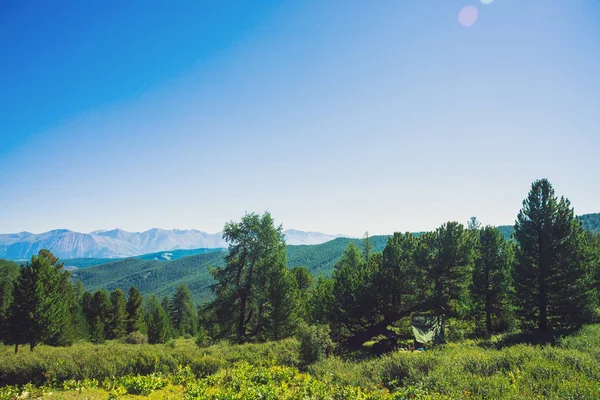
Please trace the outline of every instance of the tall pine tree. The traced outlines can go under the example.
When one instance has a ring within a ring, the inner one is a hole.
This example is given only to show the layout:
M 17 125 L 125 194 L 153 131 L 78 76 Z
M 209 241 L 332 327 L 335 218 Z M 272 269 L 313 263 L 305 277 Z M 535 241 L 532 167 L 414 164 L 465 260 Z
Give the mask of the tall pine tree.
M 127 319 L 126 330 L 127 334 L 140 330 L 143 318 L 142 317 L 142 309 L 141 309 L 143 300 L 142 296 L 138 289 L 134 285 L 129 289 L 129 293 L 128 300 L 126 305 Z
M 171 318 L 173 322 L 173 326 L 176 332 L 181 335 L 188 335 L 195 336 L 198 328 L 198 317 L 196 308 L 191 296 L 191 293 L 187 285 L 184 284 L 177 287 L 176 292 L 171 303 Z
M 8 344 L 14 344 L 17 353 L 19 344 L 28 343 L 31 351 L 40 343 L 48 341 L 61 335 L 66 335 L 70 324 L 69 302 L 65 302 L 63 297 L 68 289 L 66 283 L 71 284 L 68 277 L 63 270 L 63 264 L 58 264 L 58 259 L 47 250 L 41 250 L 37 256 L 33 256 L 30 262 L 21 266 L 18 278 L 14 283 L 12 304 L 9 309 L 7 321 L 7 329 L 4 340 Z M 69 344 L 67 339 L 64 344 Z
M 107 339 L 118 339 L 122 337 L 126 334 L 127 315 L 126 308 L 126 300 L 124 291 L 118 288 L 111 292 L 110 299 L 111 305 L 109 313 L 109 317 L 107 330 Z
M 157 297 L 153 294 L 148 300 L 147 308 L 145 318 L 148 331 L 148 342 L 151 344 L 158 344 L 165 343 L 170 337 L 170 333 L 172 329 L 170 321 L 166 311 L 164 309 Z
M 471 295 L 474 306 L 474 315 L 477 321 L 483 320 L 485 325 L 485 331 L 489 334 L 495 331 L 499 331 L 507 328 L 511 321 L 511 315 L 512 311 L 511 300 L 512 281 L 511 270 L 513 254 L 510 242 L 506 242 L 500 231 L 496 227 L 487 226 L 479 230 L 471 290 Z
M 538 330 L 543 331 L 554 328 L 561 328 L 577 326 L 588 320 L 597 301 L 593 288 L 593 274 L 588 244 L 580 221 L 575 215 L 569 201 L 563 197 L 558 199 L 550 182 L 546 178 L 534 182 L 520 212 L 517 217 L 514 236 L 517 243 L 515 277 L 517 307 L 524 327 L 532 328 L 534 323 Z

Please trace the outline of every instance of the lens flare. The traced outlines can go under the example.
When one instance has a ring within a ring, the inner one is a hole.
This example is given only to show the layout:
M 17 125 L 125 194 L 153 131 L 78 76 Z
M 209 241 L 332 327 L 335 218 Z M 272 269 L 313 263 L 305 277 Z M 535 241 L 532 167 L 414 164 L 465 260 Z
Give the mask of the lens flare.
M 478 11 L 476 7 L 470 6 L 466 6 L 459 11 L 458 18 L 460 24 L 465 27 L 469 27 L 473 25 L 476 21 L 478 17 Z
M 491 4 L 496 0 L 481 0 L 481 3 L 486 5 Z

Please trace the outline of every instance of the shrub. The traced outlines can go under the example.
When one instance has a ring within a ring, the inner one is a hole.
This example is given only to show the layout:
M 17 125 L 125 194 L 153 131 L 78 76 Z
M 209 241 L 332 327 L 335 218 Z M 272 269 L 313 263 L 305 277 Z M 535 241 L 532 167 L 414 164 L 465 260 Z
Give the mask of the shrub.
M 198 333 L 196 337 L 196 341 L 195 342 L 197 346 L 201 348 L 208 347 L 210 343 L 210 339 L 204 327 L 200 326 L 198 330 Z
M 303 368 L 320 360 L 331 353 L 334 347 L 333 341 L 331 340 L 329 327 L 325 325 L 319 325 L 315 326 L 307 326 L 301 327 L 299 334 L 300 347 L 299 352 L 300 362 Z
M 147 335 L 145 335 L 138 331 L 134 331 L 136 332 L 132 332 L 125 337 L 124 342 L 128 344 L 146 344 L 148 343 L 148 339 Z
M 103 383 L 103 387 L 112 391 L 120 387 L 124 388 L 127 394 L 147 396 L 152 392 L 164 388 L 168 383 L 167 379 L 162 376 L 154 374 L 144 376 L 139 375 L 135 376 L 126 376 L 112 380 L 108 380 Z

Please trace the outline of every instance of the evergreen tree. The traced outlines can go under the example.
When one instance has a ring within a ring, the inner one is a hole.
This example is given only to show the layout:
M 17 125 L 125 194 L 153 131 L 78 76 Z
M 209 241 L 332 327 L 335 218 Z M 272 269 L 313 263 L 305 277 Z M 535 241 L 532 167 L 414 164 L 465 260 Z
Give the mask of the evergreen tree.
M 367 271 L 361 283 L 360 276 L 351 267 L 344 274 L 350 276 L 355 275 L 354 279 L 343 278 L 349 283 L 345 284 L 338 281 L 342 275 L 335 275 L 336 281 L 334 286 L 347 286 L 348 296 L 356 296 L 353 302 L 358 305 L 347 307 L 355 314 L 340 313 L 338 308 L 332 308 L 330 314 L 333 321 L 342 318 L 342 323 L 346 325 L 347 332 L 342 332 L 341 340 L 349 347 L 357 348 L 367 341 L 381 334 L 390 337 L 396 336 L 394 330 L 390 328 L 399 320 L 408 316 L 413 312 L 430 306 L 426 292 L 427 286 L 423 272 L 416 267 L 415 261 L 415 253 L 420 242 L 411 234 L 395 233 L 388 241 L 382 255 L 379 253 L 372 255 Z M 337 328 L 335 323 L 332 330 L 335 338 L 339 341 L 341 336 L 336 335 Z
M 168 338 L 173 338 L 178 336 L 179 334 L 174 327 L 174 321 L 173 310 L 171 302 L 171 300 L 168 296 L 164 296 L 161 302 L 161 305 L 167 316 L 169 321 Z
M 109 312 L 109 318 L 107 322 L 108 325 L 106 329 L 108 339 L 117 339 L 123 337 L 126 332 L 127 317 L 125 293 L 122 289 L 117 288 L 111 293 L 110 298 L 111 306 Z
M 95 343 L 102 343 L 109 335 L 108 329 L 109 329 L 110 314 L 112 306 L 108 291 L 104 290 L 99 290 L 94 293 L 91 304 L 91 314 L 89 318 L 92 322 L 90 327 L 90 331 L 95 337 Z M 102 329 L 96 325 L 101 322 Z
M 75 300 L 81 304 L 83 296 L 83 295 L 86 291 L 84 285 L 81 280 L 78 279 L 74 284 L 74 288 L 73 288 Z
M 421 235 L 416 239 L 410 234 L 402 235 L 397 233 L 389 239 L 383 254 L 373 254 L 368 265 L 356 247 L 349 246 L 334 270 L 330 305 L 327 311 L 333 337 L 352 348 L 357 348 L 378 335 L 394 336 L 394 331 L 389 327 L 416 311 L 428 311 L 442 318 L 460 316 L 469 302 L 469 288 L 472 273 L 473 237 L 460 223 L 448 222 L 435 231 Z M 444 325 L 442 321 L 442 337 Z
M 293 274 L 292 274 L 284 264 L 276 268 L 271 268 L 268 273 L 267 283 L 268 307 L 266 314 L 265 323 L 267 330 L 265 337 L 272 340 L 278 340 L 292 335 L 299 321 L 297 317 L 297 313 L 300 305 L 299 300 L 299 291 Z
M 59 291 L 58 296 L 61 300 L 65 309 L 64 316 L 57 321 L 57 328 L 54 334 L 53 334 L 44 341 L 47 344 L 54 346 L 71 346 L 78 333 L 75 329 L 76 318 L 78 317 L 79 306 L 75 297 L 75 288 L 71 281 L 68 271 L 67 271 L 62 274 L 58 288 Z
M 142 321 L 142 310 L 141 308 L 143 300 L 142 296 L 138 289 L 133 285 L 129 290 L 129 297 L 126 306 L 127 318 L 126 331 L 128 334 L 140 330 Z
M 93 310 L 93 295 L 89 291 L 85 291 L 82 296 L 81 303 L 82 311 L 87 323 L 89 328 L 93 327 L 95 323 L 95 319 L 96 317 Z
M 434 232 L 427 233 L 419 237 L 419 247 L 416 253 L 416 263 L 422 274 L 422 278 L 425 285 L 425 296 L 430 304 L 426 307 L 437 315 L 449 317 L 460 315 L 461 307 L 468 301 L 470 284 L 472 277 L 473 247 L 474 249 L 473 236 L 469 234 L 462 224 L 455 222 L 449 222 L 444 224 Z
M 272 307 L 266 286 L 268 281 L 276 271 L 281 271 L 281 266 L 286 266 L 286 259 L 285 238 L 281 226 L 275 228 L 273 218 L 267 211 L 261 216 L 253 213 L 245 215 L 239 223 L 230 222 L 225 225 L 223 236 L 229 243 L 229 251 L 226 257 L 226 267 L 211 269 L 213 276 L 217 283 L 213 287 L 215 298 L 212 307 L 215 317 L 219 324 L 222 336 L 231 336 L 238 342 L 242 342 L 254 337 L 262 337 L 266 323 L 274 322 L 268 320 L 269 311 Z
M 515 277 L 517 307 L 524 327 L 531 328 L 533 320 L 541 332 L 552 328 L 578 326 L 588 319 L 598 301 L 593 289 L 593 274 L 589 247 L 580 221 L 575 215 L 569 201 L 563 197 L 557 198 L 549 181 L 544 179 L 534 182 L 530 191 L 516 220 L 514 237 L 517 243 Z
M 13 298 L 13 284 L 19 275 L 19 265 L 15 262 L 0 259 L 0 340 L 4 340 L 4 337 L 8 334 L 8 324 L 7 320 L 8 316 L 8 311 Z
M 9 261 L 0 259 L 0 323 L 7 315 L 8 309 L 12 301 L 12 297 L 13 283 L 19 275 L 19 264 Z
M 474 264 L 471 294 L 473 300 L 475 317 L 479 321 L 482 317 L 485 321 L 485 329 L 488 334 L 507 328 L 511 318 L 511 301 L 512 278 L 511 274 L 512 250 L 510 243 L 505 241 L 500 231 L 496 227 L 487 226 L 480 230 L 477 242 L 477 251 Z
M 58 259 L 46 250 L 41 250 L 37 256 L 33 256 L 30 263 L 22 265 L 17 279 L 14 284 L 13 293 L 13 301 L 9 309 L 6 334 L 4 339 L 7 344 L 15 344 L 15 352 L 17 352 L 19 344 L 28 343 L 31 351 L 38 344 L 65 333 L 68 328 L 69 313 L 68 302 L 62 301 L 66 289 L 65 282 L 68 282 L 68 274 L 63 273 L 63 264 L 58 264 Z
M 378 318 L 374 314 L 375 298 L 371 290 L 372 272 L 358 247 L 352 241 L 344 251 L 340 259 L 335 265 L 333 274 L 332 307 L 328 312 L 332 330 L 332 335 L 339 341 L 356 331 L 374 322 L 372 318 Z
M 312 275 L 306 268 L 302 266 L 297 266 L 299 267 L 294 267 L 290 269 L 295 278 L 298 290 L 303 293 L 308 293 L 312 289 L 314 280 Z
M 297 303 L 297 316 L 308 323 L 310 317 L 310 300 L 313 287 L 313 278 L 310 272 L 305 267 L 300 266 L 289 269 L 292 275 L 293 275 L 298 296 Z
M 334 299 L 333 296 L 333 292 L 334 280 L 330 278 L 325 278 L 322 274 L 318 276 L 309 302 L 310 306 L 310 320 L 313 325 L 320 325 L 329 324 L 331 319 Z
M 586 232 L 588 247 L 590 250 L 590 263 L 592 267 L 592 271 L 594 275 L 594 286 L 597 290 L 597 296 L 600 301 L 600 233 L 590 232 Z
M 98 344 L 104 343 L 106 338 L 105 331 L 105 325 L 102 319 L 97 315 L 92 322 L 90 330 L 90 339 L 91 343 Z
M 481 224 L 476 217 L 475 218 L 474 216 L 470 218 L 467 224 L 467 229 L 471 231 L 479 231 L 481 228 Z
M 373 247 L 374 247 L 372 238 L 369 235 L 368 231 L 366 232 L 365 232 L 361 241 L 363 253 L 363 257 L 365 261 L 365 263 L 369 264 L 369 260 L 371 255 L 373 251 Z
M 191 293 L 187 285 L 184 284 L 177 287 L 171 306 L 171 312 L 174 329 L 181 335 L 188 335 L 195 336 L 198 328 L 198 318 L 195 306 L 191 296 Z
M 148 331 L 148 342 L 151 344 L 159 344 L 164 343 L 169 339 L 170 335 L 171 326 L 168 315 L 155 295 L 153 295 L 148 301 L 147 310 L 145 318 Z

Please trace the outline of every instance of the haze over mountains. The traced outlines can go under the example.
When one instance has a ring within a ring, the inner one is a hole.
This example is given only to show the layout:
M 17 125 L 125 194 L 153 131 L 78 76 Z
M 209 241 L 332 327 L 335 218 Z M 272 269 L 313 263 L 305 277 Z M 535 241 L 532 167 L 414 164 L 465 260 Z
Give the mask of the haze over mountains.
M 227 243 L 223 240 L 221 232 L 212 234 L 197 230 L 168 230 L 155 228 L 144 232 L 128 232 L 120 229 L 96 231 L 89 233 L 80 233 L 64 229 L 54 230 L 39 234 L 24 232 L 12 234 L 0 234 L 0 258 L 15 260 L 23 260 L 28 259 L 42 249 L 47 249 L 62 259 L 81 258 L 117 258 L 132 257 L 155 252 L 175 250 L 207 248 L 227 248 Z M 320 244 L 341 236 L 342 235 L 331 235 L 315 232 L 307 232 L 290 229 L 285 231 L 287 243 L 292 245 L 303 244 Z
M 62 259 L 102 258 L 107 259 L 132 257 L 175 250 L 219 249 L 228 247 L 227 243 L 223 240 L 221 231 L 213 234 L 197 230 L 168 230 L 155 228 L 144 232 L 128 232 L 120 229 L 96 231 L 89 233 L 80 233 L 64 229 L 54 230 L 39 234 L 25 232 L 10 234 L 0 234 L 0 258 L 12 260 L 26 260 L 43 249 L 47 249 Z M 342 235 L 333 235 L 316 232 L 308 232 L 291 229 L 285 231 L 287 245 L 318 245 L 340 237 L 349 237 Z M 579 215 L 585 230 L 600 232 L 600 213 Z M 513 229 L 512 225 L 498 226 L 505 238 L 509 238 Z

